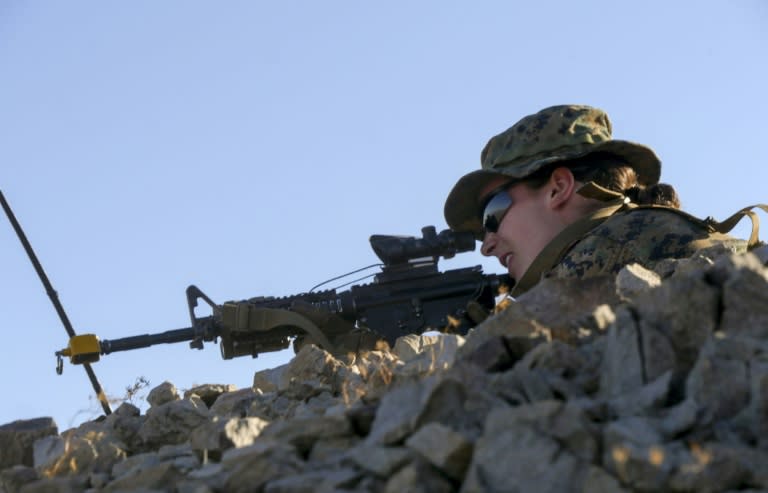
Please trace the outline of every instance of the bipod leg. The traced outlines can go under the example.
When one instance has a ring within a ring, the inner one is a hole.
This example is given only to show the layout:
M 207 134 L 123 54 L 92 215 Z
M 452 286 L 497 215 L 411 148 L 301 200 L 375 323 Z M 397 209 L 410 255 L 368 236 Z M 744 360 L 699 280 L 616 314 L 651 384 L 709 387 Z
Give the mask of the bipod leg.
M 26 236 L 4 196 L 0 189 L 0 201 L 5 212 L 44 286 L 47 293 L 62 323 L 70 338 L 74 337 L 76 334 L 59 300 L 57 293 L 53 288 Z M 98 399 L 106 415 L 112 414 L 111 408 L 101 386 L 98 381 L 89 363 L 84 363 L 84 367 Z

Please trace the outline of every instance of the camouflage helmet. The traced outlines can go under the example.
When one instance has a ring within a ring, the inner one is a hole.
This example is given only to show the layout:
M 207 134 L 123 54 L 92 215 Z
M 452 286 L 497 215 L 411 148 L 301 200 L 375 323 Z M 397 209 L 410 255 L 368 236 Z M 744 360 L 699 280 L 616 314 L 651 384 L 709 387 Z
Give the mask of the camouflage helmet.
M 481 153 L 481 168 L 460 178 L 446 200 L 444 212 L 447 223 L 451 229 L 458 231 L 471 231 L 482 237 L 480 193 L 491 182 L 499 176 L 505 176 L 511 179 L 523 179 L 550 163 L 578 158 L 598 151 L 613 154 L 624 159 L 636 172 L 640 183 L 646 185 L 659 183 L 661 164 L 654 151 L 645 146 L 631 142 L 611 139 L 612 126 L 607 114 L 600 109 L 581 105 L 561 105 L 547 108 L 525 117 L 503 132 L 490 139 Z

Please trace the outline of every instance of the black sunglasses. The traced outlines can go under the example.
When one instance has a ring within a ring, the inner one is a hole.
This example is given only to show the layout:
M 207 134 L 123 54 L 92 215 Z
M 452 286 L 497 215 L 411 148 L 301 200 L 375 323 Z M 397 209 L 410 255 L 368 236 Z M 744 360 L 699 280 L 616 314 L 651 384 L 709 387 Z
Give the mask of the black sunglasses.
M 509 209 L 514 203 L 508 192 L 509 188 L 520 182 L 512 181 L 504 184 L 489 194 L 489 198 L 485 203 L 482 218 L 482 222 L 485 233 L 497 233 L 501 222 Z

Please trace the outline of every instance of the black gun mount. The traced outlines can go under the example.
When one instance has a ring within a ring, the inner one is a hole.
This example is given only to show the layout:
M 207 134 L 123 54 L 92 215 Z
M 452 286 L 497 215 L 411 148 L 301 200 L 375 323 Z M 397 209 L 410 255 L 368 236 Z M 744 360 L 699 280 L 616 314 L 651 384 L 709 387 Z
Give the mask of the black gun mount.
M 370 242 L 372 249 L 387 267 L 406 265 L 413 262 L 422 263 L 422 261 L 436 264 L 440 257 L 451 259 L 455 254 L 474 250 L 476 241 L 474 235 L 468 232 L 457 232 L 446 229 L 437 234 L 434 226 L 427 226 L 422 228 L 422 239 L 410 236 L 371 235 Z

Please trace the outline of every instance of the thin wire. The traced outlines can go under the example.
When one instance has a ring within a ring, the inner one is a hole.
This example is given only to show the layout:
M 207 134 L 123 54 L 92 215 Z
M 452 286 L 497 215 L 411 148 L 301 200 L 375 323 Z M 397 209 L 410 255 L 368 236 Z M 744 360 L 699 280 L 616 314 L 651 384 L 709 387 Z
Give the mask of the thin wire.
M 355 283 L 375 276 L 377 274 L 372 274 L 365 276 L 348 282 L 334 287 L 333 290 L 338 290 L 338 289 Z
M 354 270 L 345 274 L 340 275 L 322 282 L 312 287 L 308 292 L 312 292 L 319 287 L 329 283 L 369 269 L 376 267 L 381 267 L 385 265 L 381 263 L 372 264 L 371 265 Z M 376 274 L 372 274 L 356 280 L 355 280 L 337 287 L 342 287 L 357 281 L 371 277 Z

